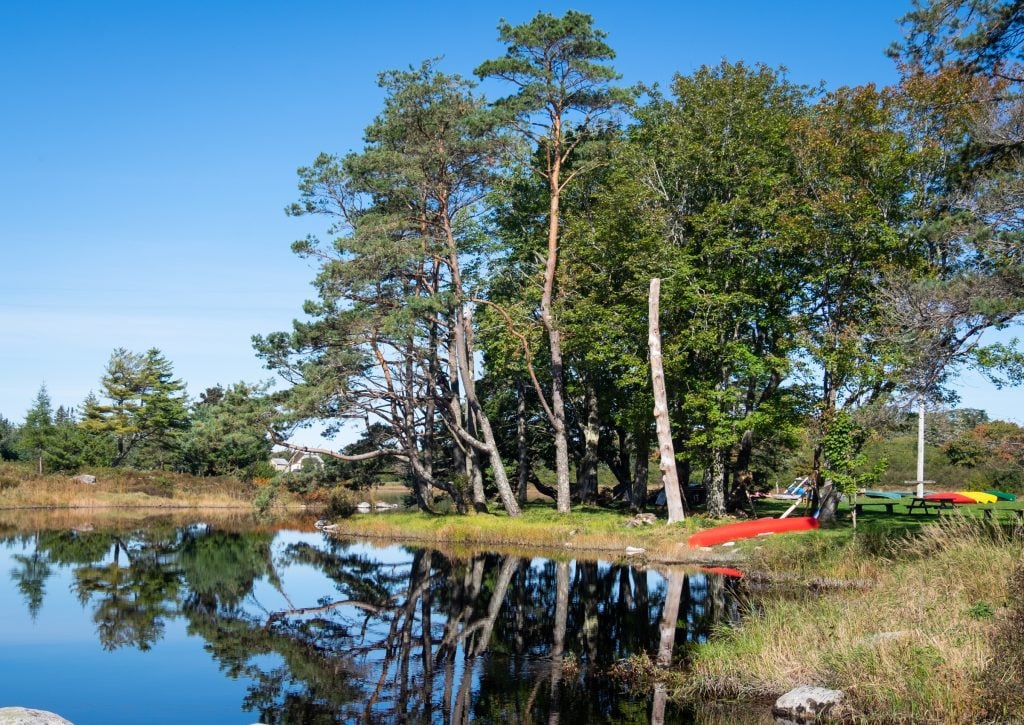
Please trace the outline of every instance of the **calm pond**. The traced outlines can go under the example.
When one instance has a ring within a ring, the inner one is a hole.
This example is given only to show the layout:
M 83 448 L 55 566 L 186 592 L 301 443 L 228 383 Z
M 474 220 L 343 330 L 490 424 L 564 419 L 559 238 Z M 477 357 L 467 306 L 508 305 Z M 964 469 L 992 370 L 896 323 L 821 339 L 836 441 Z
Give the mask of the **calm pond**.
M 140 524 L 31 530 L 0 525 L 0 703 L 55 711 L 78 725 L 145 722 L 288 723 L 372 722 L 615 722 L 688 721 L 689 714 L 665 703 L 664 691 L 634 697 L 608 669 L 628 655 L 645 651 L 653 658 L 681 657 L 686 644 L 702 641 L 716 622 L 738 618 L 739 581 L 696 571 L 639 569 L 617 561 L 566 561 L 492 553 L 452 553 L 409 546 L 335 540 L 319 532 L 232 523 L 187 523 L 153 520 Z

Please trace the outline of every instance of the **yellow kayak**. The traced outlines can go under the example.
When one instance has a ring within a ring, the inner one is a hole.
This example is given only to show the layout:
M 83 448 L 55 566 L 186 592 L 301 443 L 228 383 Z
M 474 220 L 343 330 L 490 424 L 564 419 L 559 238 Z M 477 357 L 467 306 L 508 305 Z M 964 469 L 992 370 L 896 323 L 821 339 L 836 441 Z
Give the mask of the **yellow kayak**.
M 994 503 L 999 499 L 995 496 L 988 493 L 977 491 L 959 491 L 958 493 L 969 498 L 973 499 L 979 503 L 985 504 Z

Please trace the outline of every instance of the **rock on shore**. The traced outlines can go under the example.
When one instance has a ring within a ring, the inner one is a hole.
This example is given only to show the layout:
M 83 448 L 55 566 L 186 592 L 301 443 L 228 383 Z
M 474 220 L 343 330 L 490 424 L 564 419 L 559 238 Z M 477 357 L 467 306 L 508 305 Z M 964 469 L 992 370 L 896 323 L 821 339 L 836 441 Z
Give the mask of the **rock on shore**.
M 773 708 L 773 714 L 778 718 L 777 722 L 807 723 L 816 721 L 842 702 L 844 695 L 842 691 L 810 686 L 800 686 L 779 697 Z
M 0 712 L 0 725 L 73 725 L 71 722 L 51 712 L 18 707 L 1 707 Z

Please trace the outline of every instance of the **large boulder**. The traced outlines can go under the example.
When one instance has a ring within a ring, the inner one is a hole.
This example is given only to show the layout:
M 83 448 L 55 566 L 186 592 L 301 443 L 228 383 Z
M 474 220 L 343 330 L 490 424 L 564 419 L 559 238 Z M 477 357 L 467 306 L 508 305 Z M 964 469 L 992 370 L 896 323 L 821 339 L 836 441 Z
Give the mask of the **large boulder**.
M 842 702 L 844 695 L 842 691 L 812 686 L 799 686 L 778 698 L 773 708 L 773 714 L 784 722 L 803 723 L 812 722 L 827 714 Z
M 0 725 L 73 725 L 71 722 L 51 712 L 18 707 L 2 707 L 0 711 Z
M 87 474 L 80 474 L 73 477 L 72 480 L 76 482 L 90 485 L 95 484 L 97 480 L 95 476 Z

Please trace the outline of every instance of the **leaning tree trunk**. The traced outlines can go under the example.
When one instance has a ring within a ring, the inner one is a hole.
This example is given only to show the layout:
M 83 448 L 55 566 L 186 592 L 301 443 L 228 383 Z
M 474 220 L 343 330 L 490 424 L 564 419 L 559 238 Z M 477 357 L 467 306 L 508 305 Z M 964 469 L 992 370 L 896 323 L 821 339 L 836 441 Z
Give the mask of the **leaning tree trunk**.
M 552 389 L 551 408 L 555 453 L 557 500 L 557 510 L 561 513 L 569 513 L 570 507 L 569 457 L 566 418 L 563 359 L 560 331 L 555 321 L 552 307 L 557 266 L 561 183 L 560 179 L 561 151 L 556 137 L 552 165 L 548 178 L 550 191 L 549 208 L 548 243 L 543 290 L 541 301 L 541 321 L 548 335 L 551 360 Z M 560 131 L 555 135 L 560 137 Z
M 659 315 L 660 278 L 653 278 L 650 283 L 649 304 L 649 336 L 650 362 L 654 399 L 654 413 L 659 444 L 660 458 L 659 466 L 665 490 L 668 509 L 668 524 L 683 521 L 685 517 L 679 490 L 667 403 L 667 398 L 662 360 Z
M 484 488 L 483 475 L 480 454 L 470 447 L 465 458 L 467 479 L 470 484 L 474 510 L 478 513 L 487 513 L 487 508 L 486 494 Z M 470 409 L 466 416 L 466 430 L 472 437 L 479 437 L 477 428 L 476 417 Z
M 499 496 L 505 509 L 509 516 L 518 516 L 521 512 L 508 480 L 506 473 L 489 420 L 479 402 L 471 369 L 470 357 L 467 349 L 466 322 L 462 312 L 457 310 L 455 324 L 455 337 L 460 376 L 467 404 L 467 418 L 475 416 L 475 422 L 482 436 Z

